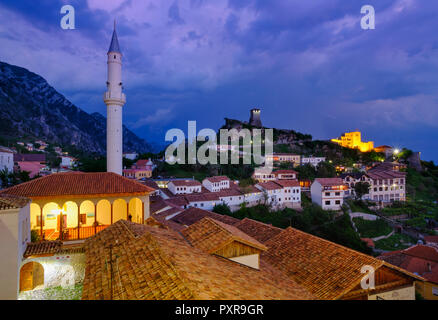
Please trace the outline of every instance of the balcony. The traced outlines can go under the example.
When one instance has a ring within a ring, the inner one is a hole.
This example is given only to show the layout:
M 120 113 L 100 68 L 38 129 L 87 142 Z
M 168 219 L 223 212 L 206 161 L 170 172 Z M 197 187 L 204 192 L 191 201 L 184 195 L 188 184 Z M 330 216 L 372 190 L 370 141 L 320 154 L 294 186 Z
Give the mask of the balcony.
M 113 102 L 116 104 L 122 104 L 122 105 L 126 103 L 126 96 L 124 93 L 118 94 L 116 94 L 112 92 L 105 92 L 103 97 L 104 101 Z

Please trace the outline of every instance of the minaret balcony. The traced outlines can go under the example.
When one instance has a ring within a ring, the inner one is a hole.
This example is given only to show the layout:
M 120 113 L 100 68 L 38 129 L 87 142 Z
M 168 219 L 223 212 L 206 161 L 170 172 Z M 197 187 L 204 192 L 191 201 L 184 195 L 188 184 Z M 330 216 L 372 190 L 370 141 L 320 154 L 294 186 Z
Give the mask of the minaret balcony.
M 109 92 L 105 92 L 104 95 L 104 102 L 107 104 L 117 104 L 124 105 L 126 102 L 126 95 L 123 93 L 115 94 L 117 93 Z

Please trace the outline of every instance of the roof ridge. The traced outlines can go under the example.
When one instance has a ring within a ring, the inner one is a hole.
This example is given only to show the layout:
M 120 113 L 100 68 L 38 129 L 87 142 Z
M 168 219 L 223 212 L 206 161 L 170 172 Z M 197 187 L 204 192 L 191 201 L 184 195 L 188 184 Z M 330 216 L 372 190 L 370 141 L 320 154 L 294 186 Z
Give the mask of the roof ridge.
M 278 229 L 283 231 L 286 230 L 272 225 L 270 224 L 265 223 L 257 220 L 246 217 L 239 222 L 239 223 L 245 221 L 245 220 L 255 222 L 259 224 L 260 224 L 270 227 Z
M 204 217 L 204 218 L 199 221 L 201 221 L 204 219 L 209 219 L 224 231 L 231 235 L 231 239 L 237 241 L 241 242 L 248 245 L 259 248 L 259 249 L 264 248 L 268 249 L 269 248 L 258 241 L 251 236 L 247 234 L 243 231 L 234 226 L 226 224 L 227 223 L 222 222 L 210 217 Z M 236 229 L 237 231 L 241 232 L 256 242 L 253 243 L 251 242 L 242 238 L 237 235 L 234 234 L 230 231 L 225 228 L 222 224 L 224 224 L 231 227 Z M 219 246 L 223 248 L 223 245 Z M 225 243 L 226 245 L 229 241 Z

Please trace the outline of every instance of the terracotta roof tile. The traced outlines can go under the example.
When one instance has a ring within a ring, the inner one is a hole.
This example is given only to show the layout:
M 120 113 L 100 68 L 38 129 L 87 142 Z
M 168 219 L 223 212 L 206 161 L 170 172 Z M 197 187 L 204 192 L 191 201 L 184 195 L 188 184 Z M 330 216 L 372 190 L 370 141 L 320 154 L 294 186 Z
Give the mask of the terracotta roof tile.
M 297 299 L 314 299 L 311 294 L 268 264 L 261 261 L 260 270 L 256 270 L 217 256 L 211 255 L 189 245 L 178 233 L 160 228 L 156 228 L 124 221 L 119 221 L 86 241 L 86 268 L 83 292 L 83 299 L 110 299 L 110 291 L 109 244 L 115 245 L 113 251 L 114 268 L 113 279 L 113 299 L 187 299 L 210 300 L 259 299 L 263 300 L 278 299 L 292 300 Z
M 287 187 L 300 187 L 300 184 L 298 180 L 276 180 L 274 182 L 284 188 Z
M 267 181 L 269 182 L 259 183 L 258 184 L 259 186 L 266 190 L 278 190 L 282 189 L 282 186 L 281 186 L 276 183 L 272 181 Z
M 7 194 L 0 194 L 0 210 L 17 209 L 25 207 L 30 201 L 30 199 L 23 197 L 16 196 Z
M 28 243 L 27 246 L 26 250 L 23 257 L 27 257 L 37 255 L 48 255 L 55 254 L 61 251 L 62 247 L 62 242 L 60 241 L 43 241 L 39 242 L 33 243 Z
M 126 178 L 116 174 L 107 172 L 97 173 L 67 172 L 69 173 L 61 173 L 53 174 L 23 183 L 1 191 L 0 194 L 9 194 L 31 198 L 46 197 L 50 197 L 89 196 L 104 194 L 148 194 L 154 190 L 138 182 Z
M 289 227 L 264 244 L 270 249 L 261 255 L 270 264 L 277 267 L 299 284 L 303 286 L 320 299 L 329 300 L 338 298 L 360 282 L 363 276 L 360 269 L 365 265 L 370 265 L 376 269 L 383 265 L 383 261 L 306 233 Z
M 233 226 L 241 230 L 250 236 L 262 243 L 264 243 L 278 234 L 284 230 L 279 228 L 254 220 L 247 218 L 245 218 L 238 223 Z
M 193 180 L 173 180 L 175 181 L 170 181 L 169 184 L 171 183 L 176 186 L 201 186 L 201 183 L 199 181 Z
M 204 180 L 207 180 L 213 183 L 221 182 L 226 181 L 230 181 L 230 179 L 226 176 L 212 176 L 214 177 L 209 177 Z
M 238 241 L 246 245 L 251 246 L 262 251 L 267 249 L 264 245 L 235 227 L 228 225 L 216 220 L 206 217 L 183 230 L 182 233 L 187 240 L 194 246 L 199 248 L 211 254 L 216 252 L 223 247 L 233 241 Z

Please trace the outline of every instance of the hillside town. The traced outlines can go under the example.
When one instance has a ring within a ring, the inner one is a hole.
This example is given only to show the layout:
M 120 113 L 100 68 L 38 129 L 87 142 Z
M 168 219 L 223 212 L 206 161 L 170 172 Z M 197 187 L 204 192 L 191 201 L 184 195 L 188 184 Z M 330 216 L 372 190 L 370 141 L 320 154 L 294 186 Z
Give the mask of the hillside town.
M 375 147 L 373 141 L 362 141 L 362 131 L 345 132 L 340 137 L 320 140 L 290 129 L 273 129 L 273 152 L 263 152 L 264 163 L 272 163 L 272 169 L 254 162 L 234 164 L 169 163 L 164 151 L 147 153 L 124 148 L 122 113 L 126 100 L 122 79 L 122 54 L 115 23 L 107 56 L 107 80 L 103 100 L 107 108 L 106 153 L 102 155 L 80 153 L 71 148 L 44 141 L 39 136 L 23 142 L 19 137 L 0 147 L 0 299 L 23 300 L 438 300 L 438 167 L 431 161 L 421 161 L 421 153 L 406 148 L 384 145 Z M 252 108 L 248 121 L 226 119 L 226 129 L 266 131 L 261 108 Z M 220 155 L 237 153 L 241 161 L 244 156 L 243 146 L 214 144 L 212 148 Z

